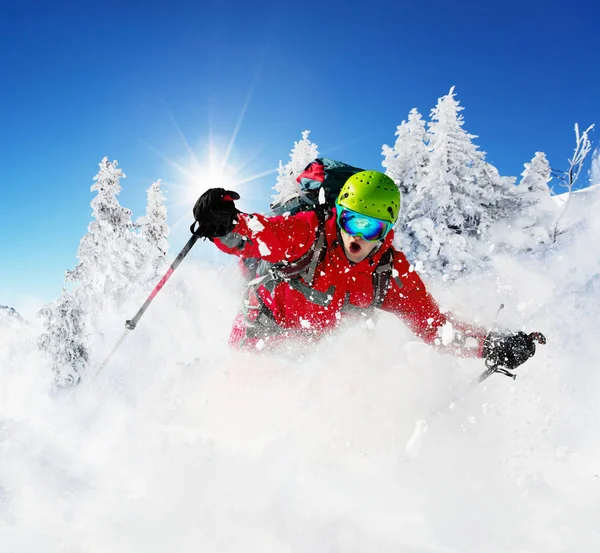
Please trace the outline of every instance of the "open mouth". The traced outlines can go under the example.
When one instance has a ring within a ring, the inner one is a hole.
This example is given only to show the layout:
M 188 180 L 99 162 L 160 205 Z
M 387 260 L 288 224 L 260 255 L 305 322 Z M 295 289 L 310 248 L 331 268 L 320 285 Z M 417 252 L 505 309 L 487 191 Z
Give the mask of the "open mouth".
M 354 254 L 358 254 L 361 250 L 361 246 L 357 243 L 355 242 L 351 242 L 349 246 L 350 253 Z

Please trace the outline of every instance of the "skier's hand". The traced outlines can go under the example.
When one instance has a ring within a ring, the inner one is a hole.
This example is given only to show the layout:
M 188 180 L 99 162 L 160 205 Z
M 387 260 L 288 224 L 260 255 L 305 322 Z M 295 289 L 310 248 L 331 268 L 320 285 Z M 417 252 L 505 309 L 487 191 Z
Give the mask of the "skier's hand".
M 536 348 L 535 342 L 537 341 L 541 344 L 545 344 L 547 339 L 540 333 L 535 333 L 527 334 L 523 332 L 519 332 L 510 334 L 494 332 L 490 332 L 485 338 L 483 350 L 483 356 L 493 365 L 503 367 L 509 370 L 515 369 L 526 361 L 535 354 Z
M 203 193 L 197 201 L 193 209 L 193 213 L 195 221 L 191 228 L 192 233 L 198 236 L 210 238 L 221 237 L 232 231 L 237 221 L 237 215 L 239 212 L 235 206 L 234 201 L 240 198 L 239 194 L 234 191 L 227 191 L 222 188 L 212 188 Z M 193 228 L 197 225 L 196 229 Z

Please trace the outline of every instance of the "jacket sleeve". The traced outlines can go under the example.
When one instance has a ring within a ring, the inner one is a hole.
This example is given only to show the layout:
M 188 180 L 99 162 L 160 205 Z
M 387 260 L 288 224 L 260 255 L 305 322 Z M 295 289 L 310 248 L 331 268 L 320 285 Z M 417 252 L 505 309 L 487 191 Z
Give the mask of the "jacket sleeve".
M 276 216 L 268 217 L 258 214 L 251 214 L 239 213 L 237 224 L 231 232 L 225 236 L 213 239 L 215 244 L 223 252 L 245 258 L 259 258 L 271 262 L 293 261 L 298 259 L 308 251 L 315 240 L 318 227 L 318 220 L 316 214 L 311 211 L 299 213 L 293 216 Z
M 394 250 L 394 262 L 388 292 L 382 305 L 382 309 L 393 313 L 401 317 L 415 334 L 426 342 L 454 355 L 462 357 L 483 357 L 483 343 L 487 332 L 485 328 L 474 325 L 466 324 L 455 319 L 451 314 L 442 312 L 433 297 L 428 293 L 422 280 L 409 263 L 403 253 Z

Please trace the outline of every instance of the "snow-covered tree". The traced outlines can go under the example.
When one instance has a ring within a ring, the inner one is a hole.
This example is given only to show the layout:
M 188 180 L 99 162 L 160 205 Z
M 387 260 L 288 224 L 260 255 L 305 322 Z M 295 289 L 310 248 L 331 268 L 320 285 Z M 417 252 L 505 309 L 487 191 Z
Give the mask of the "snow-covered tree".
M 522 179 L 514 189 L 521 200 L 520 210 L 514 212 L 512 216 L 507 218 L 513 228 L 522 230 L 520 238 L 513 233 L 513 241 L 519 239 L 520 243 L 515 245 L 520 249 L 533 249 L 539 244 L 551 242 L 552 228 L 557 214 L 558 206 L 552 199 L 548 184 L 552 177 L 548 160 L 543 152 L 536 152 L 530 163 L 524 163 L 525 170 L 521 174 Z
M 89 351 L 88 347 L 89 337 L 87 333 L 85 312 L 80 300 L 81 296 L 80 292 L 70 293 L 64 288 L 60 299 L 55 303 L 44 307 L 40 312 L 45 330 L 40 336 L 38 344 L 44 355 L 48 358 L 58 384 L 63 385 L 73 385 L 78 383 L 89 358 Z
M 161 181 L 157 180 L 147 189 L 147 196 L 146 215 L 141 220 L 141 229 L 140 233 L 142 238 L 148 245 L 148 258 L 147 263 L 152 274 L 150 276 L 153 278 L 158 274 L 165 264 L 169 246 L 167 239 L 170 231 L 167 222 L 167 210 L 164 203 L 165 197 L 161 188 Z
M 318 147 L 315 143 L 311 142 L 309 138 L 310 131 L 306 130 L 302 132 L 302 140 L 295 142 L 290 154 L 290 161 L 284 165 L 280 160 L 278 170 L 278 176 L 274 187 L 273 202 L 282 202 L 298 193 L 298 184 L 296 179 L 310 162 L 319 156 Z
M 89 224 L 87 234 L 81 239 L 77 256 L 80 263 L 72 270 L 67 272 L 65 281 L 78 283 L 96 310 L 100 310 L 106 301 L 120 302 L 123 298 L 129 286 L 137 280 L 144 268 L 145 258 L 142 245 L 132 231 L 131 211 L 121 206 L 118 201 L 117 196 L 121 190 L 120 179 L 125 177 L 116 161 L 111 162 L 105 157 L 100 164 L 100 170 L 94 178 L 95 183 L 90 189 L 98 193 L 91 202 L 93 221 Z
M 168 249 L 166 238 L 169 232 L 160 181 L 153 183 L 147 191 L 147 207 L 145 216 L 139 224 L 131 221 L 131 211 L 121 206 L 117 198 L 121 190 L 120 180 L 125 176 L 116 161 L 111 162 L 105 157 L 99 165 L 100 169 L 90 190 L 97 193 L 91 202 L 93 220 L 89 223 L 87 232 L 81 239 L 77 255 L 79 263 L 73 270 L 67 271 L 65 280 L 75 284 L 70 291 L 65 290 L 56 304 L 46 307 L 42 312 L 45 330 L 38 344 L 48 357 L 60 384 L 76 384 L 98 341 L 101 345 L 106 329 L 113 322 L 111 317 L 135 292 L 138 285 L 145 285 L 148 280 L 154 279 L 164 263 Z
M 141 235 L 164 256 L 168 253 L 169 246 L 167 239 L 166 239 L 169 234 L 169 228 L 167 224 L 167 210 L 164 201 L 166 199 L 161 188 L 161 179 L 151 185 L 147 191 L 147 198 L 146 215 L 142 222 Z
M 464 108 L 457 102 L 453 86 L 447 95 L 441 97 L 433 110 L 428 125 L 428 163 L 423 169 L 421 179 L 417 181 L 403 216 L 402 246 L 413 260 L 420 261 L 424 269 L 430 269 L 449 276 L 481 264 L 480 249 L 494 220 L 507 216 L 519 208 L 520 200 L 513 187 L 514 180 L 500 176 L 496 168 L 485 160 L 485 155 L 472 140 L 477 137 L 469 133 L 463 128 L 464 122 L 461 112 Z
M 525 170 L 521 174 L 522 178 L 518 186 L 522 190 L 535 193 L 541 193 L 549 196 L 550 194 L 548 183 L 551 179 L 551 169 L 544 152 L 536 152 L 530 163 L 524 163 Z
M 431 119 L 429 123 L 429 164 L 422 179 L 417 183 L 411 202 L 404 215 L 406 227 L 406 238 L 412 242 L 408 248 L 408 255 L 423 263 L 424 268 L 445 272 L 463 268 L 464 260 L 459 252 L 467 249 L 467 236 L 476 234 L 482 216 L 480 202 L 473 200 L 473 190 L 476 180 L 475 169 L 483 160 L 483 154 L 471 140 L 476 137 L 463 130 L 462 108 L 456 100 L 453 87 L 447 95 L 439 98 L 437 105 L 431 112 Z
M 429 163 L 428 135 L 425 122 L 417 109 L 413 107 L 408 116 L 408 120 L 404 120 L 397 128 L 395 135 L 397 137 L 393 147 L 384 144 L 382 150 L 384 158 L 382 164 L 385 169 L 386 174 L 392 178 L 400 189 L 402 212 L 407 211 L 417 186 L 424 178 L 426 169 Z
M 477 231 L 480 240 L 484 240 L 492 224 L 499 220 L 506 220 L 522 209 L 522 197 L 517 193 L 515 185 L 516 177 L 501 176 L 496 167 L 486 161 L 482 161 L 475 169 L 476 186 L 475 190 L 479 192 L 478 196 L 481 203 L 483 217 L 479 219 L 479 224 Z
M 99 164 L 100 169 L 96 176 L 92 179 L 95 181 L 90 190 L 98 192 L 97 196 L 91 201 L 92 215 L 97 221 L 105 222 L 115 229 L 131 229 L 131 210 L 120 206 L 117 197 L 121 191 L 120 179 L 127 177 L 119 167 L 117 161 L 110 162 L 105 156 Z
M 23 319 L 19 313 L 13 308 L 8 306 L 0 305 L 0 317 L 4 317 L 9 318 L 16 320 L 23 321 Z

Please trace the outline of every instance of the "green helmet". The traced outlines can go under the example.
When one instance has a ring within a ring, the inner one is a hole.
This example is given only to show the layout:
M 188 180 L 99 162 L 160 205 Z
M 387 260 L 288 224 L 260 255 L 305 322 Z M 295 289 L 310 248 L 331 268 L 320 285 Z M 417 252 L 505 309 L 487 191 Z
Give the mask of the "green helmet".
M 338 196 L 337 204 L 361 214 L 387 221 L 392 224 L 396 222 L 400 208 L 400 191 L 392 179 L 383 173 L 376 171 L 361 171 L 351 176 L 344 184 Z

